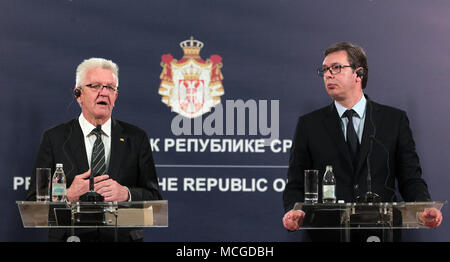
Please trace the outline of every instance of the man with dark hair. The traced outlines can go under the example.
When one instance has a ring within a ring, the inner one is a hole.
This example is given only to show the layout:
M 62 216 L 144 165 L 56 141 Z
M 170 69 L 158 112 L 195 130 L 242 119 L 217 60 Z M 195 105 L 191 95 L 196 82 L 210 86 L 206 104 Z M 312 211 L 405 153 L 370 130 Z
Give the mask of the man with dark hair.
M 342 51 L 346 51 L 348 56 L 348 61 L 351 66 L 354 70 L 357 68 L 361 68 L 363 69 L 360 73 L 362 81 L 362 89 L 365 89 L 367 84 L 368 78 L 368 65 L 366 55 L 364 50 L 360 47 L 352 44 L 348 42 L 340 42 L 331 46 L 325 50 L 324 55 L 327 56 L 331 53 Z
M 408 202 L 431 200 L 427 185 L 421 176 L 421 169 L 407 115 L 401 110 L 373 102 L 363 93 L 368 77 L 368 67 L 365 53 L 362 48 L 347 42 L 331 45 L 325 52 L 325 58 L 317 73 L 324 79 L 326 91 L 334 101 L 330 105 L 300 117 L 296 129 L 289 162 L 288 181 L 283 196 L 285 212 L 283 219 L 283 226 L 289 230 L 298 230 L 306 216 L 304 212 L 293 209 L 295 202 L 304 202 L 304 169 L 318 169 L 322 175 L 327 165 L 332 165 L 336 180 L 336 198 L 347 202 L 354 202 L 366 192 L 367 162 L 370 140 L 374 140 L 370 159 L 371 163 L 372 191 L 378 195 L 381 202 L 396 202 L 395 185 L 396 178 L 401 197 Z M 442 215 L 439 210 L 432 208 L 426 210 L 417 217 L 427 226 L 434 228 L 442 223 Z M 331 241 L 340 240 L 331 238 L 331 234 L 320 234 L 310 234 L 313 241 L 320 240 Z

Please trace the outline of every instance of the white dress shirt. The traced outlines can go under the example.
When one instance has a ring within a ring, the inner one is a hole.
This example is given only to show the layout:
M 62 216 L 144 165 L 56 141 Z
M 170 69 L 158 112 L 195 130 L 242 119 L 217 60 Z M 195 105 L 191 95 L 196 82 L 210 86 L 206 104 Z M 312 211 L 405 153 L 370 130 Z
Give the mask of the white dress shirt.
M 361 144 L 364 126 L 367 100 L 366 99 L 363 95 L 359 102 L 349 109 L 353 109 L 356 113 L 358 115 L 353 115 L 352 120 L 354 127 L 354 129 L 358 137 L 359 143 Z M 344 116 L 344 112 L 348 109 L 343 106 L 337 102 L 335 101 L 335 105 L 340 118 L 341 118 L 341 126 L 344 134 L 344 138 L 347 139 L 346 132 L 348 121 L 347 117 Z
M 86 120 L 81 112 L 79 119 L 79 123 L 83 133 L 86 151 L 89 166 L 91 169 L 91 159 L 93 147 L 95 142 L 96 138 L 95 134 L 91 134 L 92 130 L 96 128 L 96 127 Z M 101 126 L 102 133 L 101 138 L 104 145 L 105 153 L 105 167 L 106 175 L 109 168 L 110 157 L 111 147 L 111 118 Z M 131 201 L 131 193 L 128 187 L 127 188 L 129 197 L 128 201 Z

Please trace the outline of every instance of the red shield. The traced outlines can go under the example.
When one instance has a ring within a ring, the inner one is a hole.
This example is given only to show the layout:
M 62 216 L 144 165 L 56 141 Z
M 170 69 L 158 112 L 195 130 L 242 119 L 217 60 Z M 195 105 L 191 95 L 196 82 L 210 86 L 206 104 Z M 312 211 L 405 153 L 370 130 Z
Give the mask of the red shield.
M 179 103 L 181 110 L 188 114 L 192 114 L 196 113 L 201 110 L 205 102 L 205 91 L 204 80 L 188 80 L 180 79 L 179 82 L 179 88 L 178 97 Z

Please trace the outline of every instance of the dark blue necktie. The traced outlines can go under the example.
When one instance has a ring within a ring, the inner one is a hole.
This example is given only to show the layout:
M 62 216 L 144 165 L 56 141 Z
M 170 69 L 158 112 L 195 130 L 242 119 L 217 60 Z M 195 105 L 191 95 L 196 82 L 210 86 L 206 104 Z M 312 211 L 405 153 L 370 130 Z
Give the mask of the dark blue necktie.
M 352 118 L 356 113 L 353 109 L 349 109 L 351 110 L 347 110 L 344 114 L 346 118 L 347 116 L 348 121 L 347 128 L 346 138 L 350 153 L 352 157 L 353 163 L 355 166 L 356 160 L 356 155 L 357 157 L 359 143 L 358 139 L 353 123 Z

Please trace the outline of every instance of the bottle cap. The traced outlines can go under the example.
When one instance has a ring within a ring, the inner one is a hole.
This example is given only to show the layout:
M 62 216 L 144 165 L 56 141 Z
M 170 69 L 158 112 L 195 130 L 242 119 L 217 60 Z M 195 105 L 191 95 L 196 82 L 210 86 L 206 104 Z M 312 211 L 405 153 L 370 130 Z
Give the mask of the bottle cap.
M 57 163 L 56 166 L 56 168 L 63 168 L 63 164 L 61 163 Z

